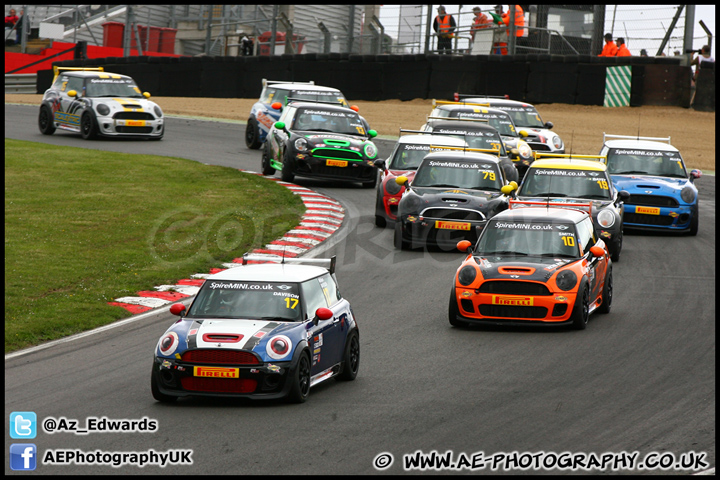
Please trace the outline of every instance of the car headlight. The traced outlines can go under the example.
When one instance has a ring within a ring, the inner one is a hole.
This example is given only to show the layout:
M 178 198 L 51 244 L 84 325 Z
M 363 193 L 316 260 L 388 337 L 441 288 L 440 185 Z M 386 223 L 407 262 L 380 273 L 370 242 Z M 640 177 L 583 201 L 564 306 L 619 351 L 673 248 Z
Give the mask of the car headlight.
M 376 157 L 377 153 L 378 152 L 376 147 L 373 143 L 369 142 L 365 145 L 364 150 L 364 152 L 366 156 L 370 159 L 372 159 Z
M 528 159 L 532 157 L 532 150 L 529 145 L 525 142 L 518 142 L 518 146 L 517 146 L 520 156 Z
M 287 336 L 283 335 L 277 335 L 269 340 L 266 346 L 267 355 L 276 360 L 279 360 L 287 356 L 291 353 L 292 349 L 292 342 Z
M 414 194 L 405 194 L 399 204 L 399 212 L 400 216 L 410 214 L 419 214 L 420 210 L 423 205 L 423 200 L 418 197 Z
M 402 187 L 402 186 L 396 183 L 395 178 L 397 177 L 394 177 L 390 176 L 385 183 L 385 188 L 386 192 L 390 195 L 396 195 L 401 191 Z
M 556 283 L 559 288 L 564 291 L 568 291 L 574 288 L 577 283 L 577 277 L 575 273 L 571 270 L 564 270 L 557 275 L 556 279 Z
M 308 150 L 308 145 L 307 140 L 301 137 L 301 138 L 296 139 L 294 143 L 295 148 L 297 151 L 304 152 Z
M 160 118 L 163 116 L 163 113 L 159 106 L 155 105 L 154 107 L 154 111 L 157 117 Z
M 158 343 L 158 349 L 162 355 L 169 356 L 173 354 L 177 348 L 179 344 L 179 340 L 178 336 L 176 332 L 169 332 L 162 337 Z
M 109 114 L 110 113 L 110 109 L 107 105 L 103 103 L 100 103 L 96 105 L 96 110 L 100 115 L 105 116 Z
M 555 135 L 554 135 L 551 140 L 551 141 L 553 145 L 556 149 L 560 149 L 563 147 L 563 143 L 559 136 Z
M 477 276 L 477 269 L 471 265 L 467 265 L 462 268 L 458 274 L 458 281 L 461 285 L 465 286 L 469 286 L 473 283 Z
M 693 203 L 695 199 L 695 191 L 689 186 L 687 186 L 683 188 L 681 192 L 681 196 L 682 200 L 686 203 Z
M 612 226 L 615 222 L 615 215 L 611 209 L 605 209 L 600 211 L 597 217 L 598 224 L 604 228 L 608 228 Z

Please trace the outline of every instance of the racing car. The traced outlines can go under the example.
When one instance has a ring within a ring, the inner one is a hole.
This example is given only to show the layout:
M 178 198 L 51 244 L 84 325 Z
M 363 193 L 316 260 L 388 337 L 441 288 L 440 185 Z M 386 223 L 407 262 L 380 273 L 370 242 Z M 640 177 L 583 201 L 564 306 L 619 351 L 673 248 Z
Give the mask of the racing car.
M 154 140 L 162 140 L 164 133 L 164 118 L 162 110 L 157 104 L 149 100 L 150 96 L 148 92 L 142 92 L 131 77 L 103 71 L 103 67 L 90 68 L 53 66 L 54 76 L 51 87 L 44 92 L 38 116 L 38 128 L 43 135 L 51 135 L 58 129 L 81 134 L 83 139 L 94 139 L 99 136 L 114 137 L 143 137 Z
M 262 152 L 261 167 L 263 175 L 273 175 L 276 170 L 280 170 L 282 181 L 292 182 L 296 176 L 321 178 L 326 179 L 361 183 L 366 189 L 375 187 L 377 179 L 377 170 L 373 163 L 378 153 L 377 148 L 370 139 L 378 136 L 374 130 L 367 131 L 358 114 L 354 110 L 336 105 L 320 103 L 291 102 L 286 106 L 280 119 L 270 130 Z
M 699 225 L 698 189 L 693 182 L 703 174 L 700 170 L 694 169 L 688 173 L 680 152 L 670 144 L 670 137 L 651 137 L 612 135 L 604 134 L 600 155 L 607 157 L 608 172 L 617 189 L 629 191 L 630 196 L 625 202 L 624 228 L 654 231 L 683 232 L 697 236 Z
M 255 399 L 285 399 L 296 404 L 306 401 L 311 387 L 334 377 L 340 380 L 354 380 L 358 372 L 360 355 L 359 328 L 349 303 L 339 292 L 335 272 L 335 257 L 328 259 L 282 259 L 282 263 L 267 263 L 271 256 L 245 254 L 241 265 L 208 276 L 189 307 L 179 303 L 171 305 L 170 312 L 180 317 L 160 338 L 155 347 L 151 378 L 151 393 L 157 401 L 167 403 L 189 396 L 240 397 Z
M 505 187 L 509 193 L 518 187 L 516 182 L 508 182 L 496 156 L 479 149 L 433 146 L 437 150 L 427 154 L 418 168 L 411 183 L 405 176 L 396 177 L 396 182 L 407 187 L 399 203 L 394 235 L 394 246 L 401 250 L 417 248 L 426 245 L 455 248 L 458 238 L 476 239 L 490 218 L 508 207 L 508 196 L 500 191 Z
M 245 131 L 245 138 L 246 146 L 251 149 L 259 149 L 265 140 L 268 133 L 272 126 L 279 118 L 285 105 L 292 100 L 308 102 L 315 102 L 332 103 L 346 107 L 350 107 L 345 97 L 341 91 L 335 88 L 317 85 L 313 81 L 307 82 L 295 82 L 277 81 L 262 79 L 263 88 L 259 99 L 252 107 Z M 367 124 L 365 130 L 369 130 Z
M 513 155 L 513 160 L 518 171 L 520 180 L 534 159 L 533 152 L 530 146 L 524 139 L 528 136 L 528 132 L 523 129 L 518 130 L 509 114 L 501 109 L 490 108 L 482 104 L 474 104 L 450 102 L 440 102 L 433 100 L 433 109 L 428 119 L 437 118 L 480 119 L 487 120 L 490 125 L 498 130 L 505 146 Z
M 405 189 L 404 185 L 400 185 L 394 180 L 402 174 L 411 182 L 422 160 L 431 150 L 432 145 L 468 147 L 465 141 L 450 135 L 442 135 L 422 134 L 418 131 L 400 129 L 401 135 L 388 159 L 377 159 L 374 164 L 380 169 L 380 180 L 377 185 L 376 194 L 375 225 L 379 227 L 384 228 L 388 222 L 395 222 L 397 215 L 398 205 Z M 402 135 L 405 133 L 415 133 L 408 135 Z
M 499 213 L 488 222 L 475 246 L 467 240 L 458 242 L 457 249 L 468 254 L 456 272 L 449 299 L 448 316 L 450 324 L 456 327 L 472 325 L 554 326 L 569 325 L 576 329 L 585 329 L 591 312 L 608 313 L 611 307 L 613 290 L 612 263 L 604 241 L 596 234 L 589 211 L 591 206 L 559 204 L 562 208 L 555 208 L 552 202 L 538 202 L 525 208 L 512 208 Z
M 592 207 L 592 215 L 596 230 L 608 247 L 613 262 L 618 262 L 623 243 L 623 225 L 624 201 L 631 196 L 628 192 L 616 190 L 608 174 L 606 165 L 600 161 L 606 158 L 596 155 L 580 155 L 554 154 L 538 152 L 537 158 L 528 170 L 516 194 L 518 200 L 527 201 L 538 201 L 547 200 L 559 203 L 590 203 Z
M 558 134 L 550 131 L 555 125 L 551 122 L 544 122 L 536 108 L 528 103 L 509 99 L 509 96 L 480 96 L 455 93 L 454 98 L 455 102 L 474 103 L 503 110 L 510 114 L 517 128 L 523 129 L 528 135 L 524 139 L 534 151 L 545 151 L 553 153 L 565 153 L 565 144 Z

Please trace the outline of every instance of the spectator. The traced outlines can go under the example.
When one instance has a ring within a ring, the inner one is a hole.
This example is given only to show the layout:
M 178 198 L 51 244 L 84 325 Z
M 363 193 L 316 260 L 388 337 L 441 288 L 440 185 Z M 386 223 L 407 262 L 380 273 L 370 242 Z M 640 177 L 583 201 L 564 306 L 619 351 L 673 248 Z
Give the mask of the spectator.
M 7 28 L 11 28 L 17 23 L 19 19 L 17 15 L 16 14 L 16 10 L 14 9 L 10 9 L 9 13 L 5 18 L 5 27 Z
M 452 40 L 456 26 L 455 20 L 451 15 L 447 14 L 444 6 L 439 6 L 437 10 L 438 14 L 435 18 L 433 25 L 433 29 L 438 35 L 438 43 L 437 41 L 438 49 L 440 54 L 446 54 L 450 53 L 452 46 Z
M 16 31 L 17 32 L 16 41 L 17 44 L 20 44 L 22 40 L 22 32 L 24 20 L 24 10 L 21 9 L 20 16 L 20 17 L 17 22 Z
M 700 54 L 693 58 L 690 64 L 692 68 L 693 64 L 696 66 L 695 71 L 693 77 L 693 81 L 696 81 L 701 66 L 700 64 L 704 62 L 715 62 L 714 57 L 711 56 L 710 49 L 710 45 L 705 45 L 700 49 Z
M 484 29 L 492 27 L 492 20 L 482 12 L 480 8 L 476 6 L 472 10 L 475 16 L 473 24 L 471 27 L 471 37 L 474 42 L 475 37 L 475 33 L 477 30 Z
M 521 27 L 525 26 L 524 12 L 520 5 L 515 5 L 515 20 L 516 32 L 515 36 L 519 37 L 523 36 L 525 29 Z M 502 21 L 508 28 L 507 33 L 509 37 L 510 34 L 509 28 L 510 22 L 510 11 L 509 11 L 502 14 Z
M 628 49 L 625 44 L 624 38 L 622 37 L 618 37 L 617 40 L 617 47 L 618 49 L 616 55 L 617 56 L 619 57 L 632 56 L 632 55 Z
M 640 56 L 645 57 L 649 56 L 648 55 L 646 49 L 641 49 L 640 54 Z
M 673 54 L 673 56 L 680 56 L 681 54 L 679 50 L 675 50 Z M 664 57 L 664 54 L 663 55 Z
M 604 37 L 605 41 L 605 45 L 602 51 L 598 56 L 605 57 L 612 57 L 617 55 L 618 48 L 613 40 L 611 33 L 606 33 Z
M 241 40 L 241 56 L 252 56 L 254 48 L 254 43 L 253 39 L 245 35 Z
M 508 51 L 507 50 L 508 34 L 507 30 L 499 28 L 494 29 L 493 42 L 493 54 L 507 55 Z M 495 5 L 495 13 L 490 12 L 494 22 L 499 25 L 504 23 L 503 20 L 503 5 Z

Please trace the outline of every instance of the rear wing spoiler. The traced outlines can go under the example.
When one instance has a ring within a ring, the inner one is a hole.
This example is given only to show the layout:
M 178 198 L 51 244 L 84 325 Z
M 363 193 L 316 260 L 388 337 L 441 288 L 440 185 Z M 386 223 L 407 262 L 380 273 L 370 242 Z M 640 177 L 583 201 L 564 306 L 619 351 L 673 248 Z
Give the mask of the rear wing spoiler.
M 258 261 L 268 263 L 268 262 L 277 263 L 312 264 L 321 266 L 327 269 L 331 274 L 335 274 L 336 260 L 336 256 L 334 255 L 330 258 L 290 258 L 277 255 L 244 254 L 242 258 L 242 266 L 248 265 L 248 261 Z
M 98 71 L 103 72 L 105 68 L 101 67 L 65 67 L 53 66 L 53 74 L 54 72 L 53 80 L 53 84 L 61 71 Z
M 658 141 L 665 142 L 671 144 L 670 142 L 671 136 L 665 137 L 653 137 L 635 136 L 617 135 L 605 134 L 603 131 L 603 145 L 607 139 L 620 139 L 637 140 L 641 140 Z
M 536 160 L 543 158 L 555 158 L 578 159 L 589 159 L 598 160 L 603 163 L 607 163 L 607 156 L 603 155 L 587 155 L 565 154 L 552 153 L 546 152 L 536 151 L 535 154 Z
M 460 101 L 445 101 L 433 99 L 432 104 L 433 107 L 435 107 L 439 104 L 459 105 L 468 106 L 475 106 L 490 107 L 490 105 L 486 103 L 471 103 Z
M 573 209 L 587 213 L 592 216 L 592 203 L 570 203 L 546 201 L 524 201 L 509 199 L 509 209 L 529 207 L 544 207 L 548 208 L 551 207 Z
M 304 82 L 296 82 L 284 80 L 277 81 L 273 80 L 269 80 L 264 78 L 262 80 L 262 86 L 264 87 L 268 85 L 277 84 L 292 84 L 311 85 L 315 85 L 314 81 Z
M 509 100 L 510 98 L 508 94 L 502 95 L 484 95 L 466 94 L 454 93 L 454 97 L 455 101 L 459 101 L 464 98 L 484 98 L 505 99 Z

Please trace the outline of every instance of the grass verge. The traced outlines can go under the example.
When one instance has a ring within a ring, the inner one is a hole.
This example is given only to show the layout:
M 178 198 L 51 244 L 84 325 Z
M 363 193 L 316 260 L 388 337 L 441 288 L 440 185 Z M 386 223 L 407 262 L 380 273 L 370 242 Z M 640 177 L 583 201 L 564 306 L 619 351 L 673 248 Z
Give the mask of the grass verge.
M 189 160 L 148 155 L 131 155 L 5 139 L 5 353 L 104 325 L 131 315 L 125 310 L 106 303 L 163 284 L 171 284 L 194 273 L 205 272 L 275 239 L 298 224 L 305 208 L 300 198 L 274 182 L 230 168 L 203 165 Z

